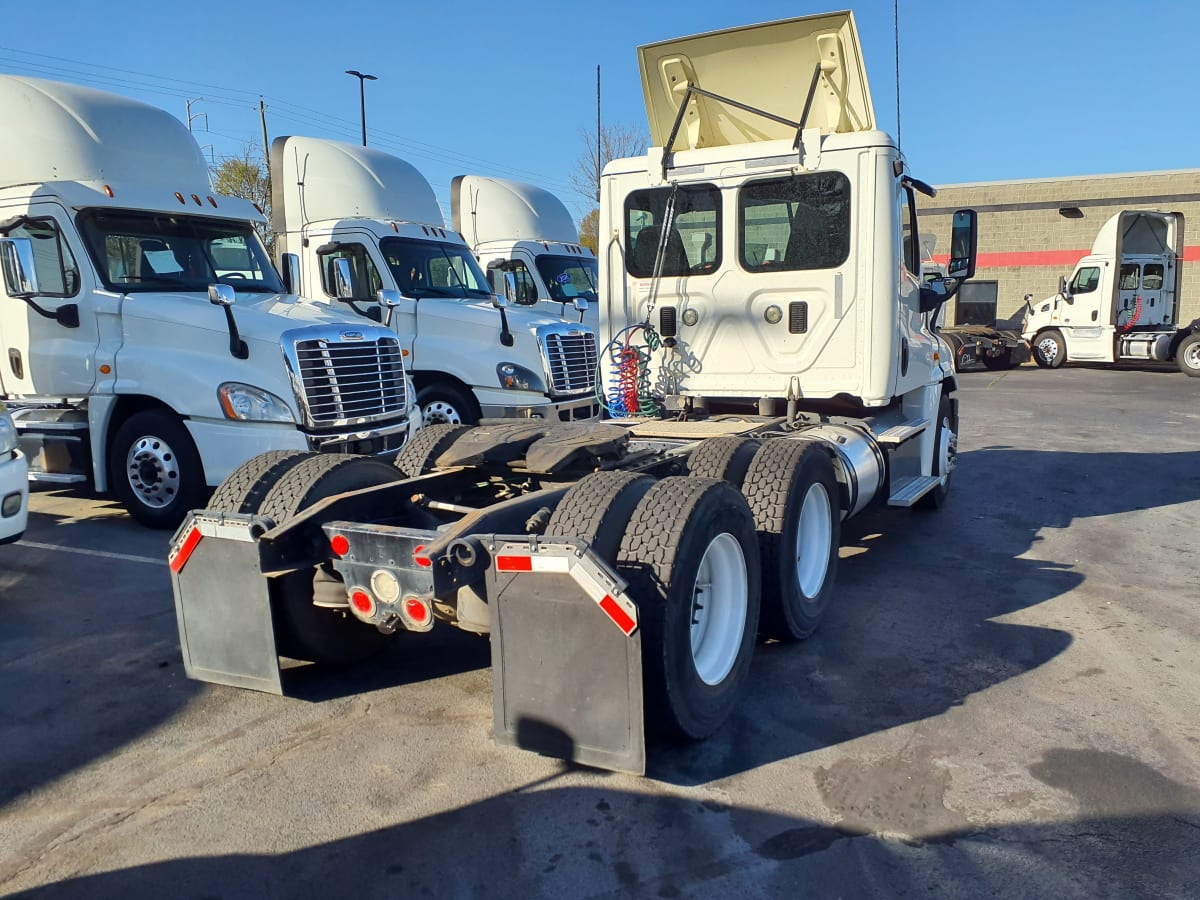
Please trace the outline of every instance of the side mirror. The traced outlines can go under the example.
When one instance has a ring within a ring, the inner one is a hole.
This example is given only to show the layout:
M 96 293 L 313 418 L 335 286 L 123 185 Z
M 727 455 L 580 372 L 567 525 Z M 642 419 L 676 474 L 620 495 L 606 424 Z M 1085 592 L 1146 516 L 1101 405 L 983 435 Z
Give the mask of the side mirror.
M 1065 299 L 1070 299 L 1069 285 L 1065 276 L 1060 276 L 1059 281 L 1058 293 Z
M 211 304 L 228 308 L 233 306 L 235 302 L 236 296 L 234 288 L 226 284 L 216 283 L 208 285 L 208 299 Z
M 574 309 L 581 314 L 586 313 L 589 308 L 589 303 L 587 299 L 582 297 L 576 297 L 573 302 Z
M 512 261 L 508 259 L 493 259 L 488 262 L 486 268 L 486 276 L 491 287 L 494 293 L 501 293 L 504 289 L 503 284 L 497 281 L 497 277 L 508 271 Z
M 497 293 L 493 293 L 492 298 L 492 303 L 495 308 L 500 309 L 505 309 L 513 302 L 516 296 L 516 279 L 514 274 L 510 272 L 503 272 L 503 295 Z
M 290 294 L 301 294 L 300 262 L 298 254 L 286 253 L 281 257 L 282 270 L 281 274 L 285 289 Z
M 333 280 L 334 296 L 340 299 L 353 299 L 353 283 L 349 258 L 340 257 L 333 260 Z
M 385 308 L 392 309 L 402 304 L 404 298 L 400 291 L 393 289 L 381 289 L 377 291 L 377 302 Z
M 1 238 L 0 243 L 0 263 L 3 269 L 6 291 L 11 297 L 28 298 L 39 293 L 32 244 L 30 238 Z
M 962 282 L 974 276 L 976 265 L 978 230 L 976 211 L 969 209 L 955 211 L 952 222 L 952 232 L 950 246 L 950 257 L 947 268 L 947 278 Z

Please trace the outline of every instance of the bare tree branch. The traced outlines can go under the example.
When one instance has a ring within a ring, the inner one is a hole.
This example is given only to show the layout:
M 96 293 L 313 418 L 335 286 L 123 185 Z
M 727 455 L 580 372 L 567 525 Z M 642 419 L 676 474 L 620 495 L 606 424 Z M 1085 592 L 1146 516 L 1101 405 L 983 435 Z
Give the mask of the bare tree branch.
M 585 148 L 576 161 L 574 171 L 568 176 L 570 184 L 576 192 L 594 202 L 599 204 L 600 190 L 598 174 L 610 160 L 638 156 L 644 153 L 647 147 L 647 139 L 639 129 L 626 125 L 606 125 L 601 128 L 598 147 L 597 134 L 586 129 L 580 131 Z

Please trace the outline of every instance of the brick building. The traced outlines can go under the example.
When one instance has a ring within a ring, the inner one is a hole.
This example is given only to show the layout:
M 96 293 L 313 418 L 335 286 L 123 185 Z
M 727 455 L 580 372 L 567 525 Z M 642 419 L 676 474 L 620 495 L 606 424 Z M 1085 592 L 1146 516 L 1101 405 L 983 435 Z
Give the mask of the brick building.
M 1089 252 L 1102 224 L 1122 209 L 1141 208 L 1183 212 L 1185 221 L 1185 243 L 1181 309 L 1177 317 L 1182 323 L 1200 317 L 1200 169 L 1183 170 L 947 185 L 939 188 L 937 198 L 919 197 L 922 234 L 937 236 L 936 258 L 944 257 L 950 232 L 950 217 L 955 209 L 969 207 L 979 212 L 979 262 L 975 278 L 963 290 L 961 307 L 946 310 L 946 322 L 970 321 L 972 303 L 980 303 L 979 310 L 994 308 L 1001 319 L 1020 311 L 1025 293 L 1032 293 L 1038 301 L 1055 293 L 1060 275 L 1070 275 L 1076 262 Z

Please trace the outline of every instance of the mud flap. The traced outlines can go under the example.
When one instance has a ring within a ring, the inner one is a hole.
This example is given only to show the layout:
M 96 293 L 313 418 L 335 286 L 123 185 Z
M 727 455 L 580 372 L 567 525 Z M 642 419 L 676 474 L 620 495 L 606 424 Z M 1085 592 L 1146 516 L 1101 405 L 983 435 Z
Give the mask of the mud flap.
M 264 529 L 262 520 L 251 516 L 211 513 L 191 513 L 172 539 L 169 561 L 185 672 L 189 678 L 278 694 L 283 693 L 272 622 L 269 581 L 261 572 L 257 537 Z
M 641 657 L 642 647 L 636 607 L 623 592 L 624 584 L 586 550 L 584 544 L 497 540 L 490 544 L 494 556 L 487 575 L 487 596 L 490 609 L 495 740 L 499 743 L 596 767 L 641 775 L 646 771 Z

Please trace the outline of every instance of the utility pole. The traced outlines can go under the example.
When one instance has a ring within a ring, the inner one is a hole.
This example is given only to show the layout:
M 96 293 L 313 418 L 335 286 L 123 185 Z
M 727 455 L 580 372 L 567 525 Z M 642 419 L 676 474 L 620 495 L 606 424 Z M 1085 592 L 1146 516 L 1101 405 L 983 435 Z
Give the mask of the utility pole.
M 199 96 L 198 98 L 186 100 L 185 102 L 187 118 L 187 126 L 190 133 L 193 129 L 192 124 L 195 119 L 201 118 L 205 118 L 205 130 L 208 131 L 208 124 L 207 113 L 199 113 L 193 114 L 191 110 L 194 103 L 202 102 L 204 98 Z
M 267 130 L 265 115 L 265 106 L 263 98 L 260 95 L 259 107 L 264 156 L 264 168 L 266 172 L 268 185 L 269 186 L 271 177 L 270 162 L 270 155 Z
M 351 75 L 359 79 L 360 85 L 360 104 L 362 131 L 362 145 L 367 147 L 367 138 L 365 114 L 365 80 L 377 80 L 376 75 L 365 74 L 355 70 L 345 70 L 346 74 Z
M 596 157 L 596 199 L 599 203 L 600 195 L 600 186 L 602 166 L 601 149 L 601 68 L 598 63 L 596 77 L 596 136 L 597 140 Z

